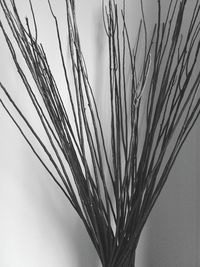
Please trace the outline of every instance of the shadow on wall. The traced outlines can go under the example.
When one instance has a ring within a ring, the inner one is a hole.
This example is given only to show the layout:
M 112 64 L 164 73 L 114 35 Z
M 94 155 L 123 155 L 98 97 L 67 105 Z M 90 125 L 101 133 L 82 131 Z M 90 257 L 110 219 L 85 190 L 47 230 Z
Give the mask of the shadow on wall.
M 199 266 L 199 199 L 198 194 L 199 188 L 199 148 L 200 150 L 199 134 L 200 124 L 197 124 L 183 148 L 179 156 L 163 191 L 153 211 L 147 224 L 147 257 L 150 267 L 168 267 L 181 266 L 186 267 L 188 266 L 195 267 Z
M 200 238 L 199 233 L 199 219 L 200 213 L 199 204 L 199 194 L 200 184 L 199 179 L 200 175 L 199 160 L 200 142 L 199 135 L 200 123 L 197 124 L 191 133 L 175 163 L 168 180 L 153 210 L 146 227 L 147 249 L 147 255 L 146 255 L 148 264 L 145 264 L 145 267 L 189 267 L 187 266 L 195 267 L 199 266 L 200 262 L 199 247 L 199 242 Z M 187 1 L 188 9 L 187 13 L 185 15 L 183 32 L 186 31 L 186 27 L 191 14 L 190 9 L 197 1 Z M 163 10 L 167 10 L 168 1 L 161 1 Z

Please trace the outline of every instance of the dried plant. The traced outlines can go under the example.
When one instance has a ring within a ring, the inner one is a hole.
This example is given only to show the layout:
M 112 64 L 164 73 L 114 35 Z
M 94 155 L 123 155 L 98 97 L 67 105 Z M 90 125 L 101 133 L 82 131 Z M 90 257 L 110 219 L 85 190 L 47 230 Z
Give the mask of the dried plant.
M 199 87 L 200 81 L 199 55 L 200 45 L 200 5 L 198 0 L 194 4 L 187 30 L 182 35 L 182 26 L 185 12 L 187 12 L 188 0 L 170 0 L 165 17 L 161 16 L 162 6 L 161 0 L 157 0 L 157 19 L 152 30 L 147 29 L 143 5 L 141 0 L 141 11 L 142 16 L 136 41 L 133 46 L 129 36 L 129 29 L 127 29 L 125 0 L 121 11 L 114 0 L 109 0 L 107 5 L 103 5 L 102 17 L 108 42 L 109 60 L 108 68 L 109 76 L 107 95 L 110 100 L 109 115 L 110 129 L 104 129 L 90 82 L 81 47 L 76 19 L 75 0 L 65 0 L 68 35 L 71 63 L 67 63 L 65 56 L 58 20 L 49 1 L 49 8 L 55 23 L 59 48 L 59 55 L 62 65 L 62 69 L 66 84 L 66 92 L 70 101 L 71 105 L 66 107 L 48 62 L 48 58 L 42 45 L 38 42 L 37 33 L 37 23 L 31 2 L 30 6 L 33 18 L 34 34 L 31 28 L 28 18 L 23 22 L 19 14 L 14 0 L 10 0 L 8 5 L 6 0 L 0 0 L 0 5 L 5 17 L 28 68 L 33 78 L 40 97 L 39 97 L 19 63 L 15 48 L 4 25 L 0 21 L 0 26 L 18 72 L 46 133 L 50 146 L 48 147 L 40 137 L 19 108 L 4 85 L 0 83 L 2 91 L 30 131 L 49 159 L 48 163 L 44 162 L 25 132 L 18 120 L 1 98 L 0 102 L 46 170 L 68 199 L 82 220 L 101 261 L 103 267 L 125 267 L 135 266 L 135 253 L 142 229 L 166 181 L 170 171 L 185 140 L 198 118 L 200 111 Z M 67 64 L 71 67 L 74 82 L 70 82 L 67 69 Z M 109 134 L 111 147 L 107 147 L 104 133 Z M 142 133 L 139 131 L 141 119 L 143 120 Z M 73 118 L 68 115 L 72 110 Z M 54 154 L 49 151 L 51 147 Z M 141 40 L 144 45 L 140 46 Z M 54 170 L 50 167 L 49 162 Z

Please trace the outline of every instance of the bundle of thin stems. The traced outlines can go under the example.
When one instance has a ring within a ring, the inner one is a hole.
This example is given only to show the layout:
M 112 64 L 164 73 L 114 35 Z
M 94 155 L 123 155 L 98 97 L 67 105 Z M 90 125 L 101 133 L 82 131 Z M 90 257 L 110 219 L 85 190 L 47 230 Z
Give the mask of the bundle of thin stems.
M 188 0 L 170 0 L 166 14 L 162 15 L 162 1 L 157 0 L 157 18 L 152 29 L 147 29 L 143 4 L 141 0 L 141 11 L 142 16 L 136 40 L 133 46 L 129 36 L 129 31 L 126 21 L 126 8 L 124 0 L 122 10 L 118 7 L 114 0 L 109 0 L 107 5 L 103 4 L 102 18 L 105 28 L 109 58 L 108 66 L 109 78 L 107 94 L 110 101 L 109 113 L 110 129 L 104 129 L 94 95 L 95 88 L 91 88 L 79 37 L 74 0 L 65 0 L 68 36 L 71 63 L 67 62 L 63 49 L 67 46 L 62 40 L 58 20 L 49 1 L 49 10 L 55 23 L 59 51 L 58 55 L 62 64 L 62 70 L 65 80 L 66 93 L 71 105 L 66 107 L 50 67 L 44 47 L 38 41 L 38 33 L 37 22 L 31 0 L 29 1 L 33 19 L 34 31 L 32 31 L 28 17 L 23 24 L 14 0 L 10 0 L 10 8 L 5 0 L 0 0 L 0 5 L 17 44 L 35 83 L 39 96 L 29 81 L 18 60 L 15 48 L 4 25 L 0 21 L 0 26 L 13 60 L 26 90 L 38 115 L 49 141 L 49 148 L 42 140 L 11 96 L 8 89 L 0 82 L 0 86 L 2 91 L 30 131 L 47 156 L 49 162 L 44 161 L 25 132 L 19 121 L 10 110 L 10 106 L 0 99 L 2 105 L 49 174 L 65 195 L 80 217 L 87 231 L 104 267 L 125 267 L 135 266 L 135 253 L 141 232 L 150 213 L 166 181 L 179 152 L 188 135 L 200 115 L 200 99 L 198 94 L 200 82 L 199 53 L 200 47 L 200 5 L 198 0 L 194 4 L 187 30 L 182 35 L 184 15 L 187 10 Z M 73 79 L 71 82 L 66 64 L 70 66 Z M 105 139 L 109 132 L 109 148 Z M 143 113 L 142 134 L 140 128 L 142 115 Z M 68 115 L 72 112 L 73 116 Z

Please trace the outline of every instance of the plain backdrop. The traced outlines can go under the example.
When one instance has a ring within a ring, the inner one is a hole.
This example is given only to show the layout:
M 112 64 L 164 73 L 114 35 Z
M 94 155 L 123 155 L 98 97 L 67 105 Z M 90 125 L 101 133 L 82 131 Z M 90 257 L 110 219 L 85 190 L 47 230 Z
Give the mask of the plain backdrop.
M 0 106 L 0 120 L 1 124 L 0 137 L 0 267 L 93 267 L 100 266 L 95 252 L 84 228 L 80 220 L 62 194 L 52 181 L 41 165 L 32 153 L 16 128 Z M 196 267 L 200 266 L 199 245 L 199 221 L 200 217 L 199 204 L 200 174 L 199 159 L 200 141 L 199 136 L 200 132 L 198 123 L 186 143 L 172 171 L 168 181 L 151 215 L 143 232 L 137 253 L 137 267 Z M 105 63 L 107 58 L 106 45 L 106 37 L 104 31 L 101 14 L 101 0 L 76 0 L 77 15 L 82 47 L 87 65 L 91 83 L 95 91 L 95 95 L 98 100 L 98 106 L 106 124 L 106 103 L 105 94 L 107 78 L 105 71 Z M 39 38 L 44 45 L 54 74 L 60 89 L 64 89 L 64 82 L 60 69 L 60 63 L 58 59 L 55 27 L 46 0 L 32 0 L 38 22 L 39 28 Z M 23 87 L 12 61 L 2 35 L 0 33 L 0 79 L 8 88 L 22 109 L 37 129 L 41 136 L 43 135 L 34 112 L 31 108 Z M 139 0 L 127 0 L 127 12 L 128 24 L 132 40 L 136 35 L 140 15 Z M 65 14 L 64 1 L 52 0 L 52 5 L 58 18 L 63 33 L 65 33 Z M 145 11 L 149 26 L 155 17 L 156 0 L 144 1 Z M 30 16 L 30 11 L 27 0 L 15 0 L 22 17 Z M 63 34 L 63 40 L 66 41 L 67 35 Z M 168 1 L 163 1 L 164 6 Z M 22 58 L 20 64 L 24 64 Z M 66 47 L 66 58 L 68 52 Z M 2 12 L 0 18 L 3 19 Z

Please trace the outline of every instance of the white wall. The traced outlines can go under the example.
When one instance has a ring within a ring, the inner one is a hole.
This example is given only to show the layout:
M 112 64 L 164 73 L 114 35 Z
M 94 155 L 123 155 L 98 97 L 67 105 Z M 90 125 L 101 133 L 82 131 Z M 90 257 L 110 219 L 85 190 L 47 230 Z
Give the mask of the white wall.
M 0 154 L 0 223 L 0 267 L 62 267 L 66 266 L 75 267 L 94 267 L 99 265 L 96 254 L 82 224 L 77 216 L 61 193 L 54 184 L 41 165 L 32 153 L 18 131 L 0 107 L 0 119 L 1 123 L 0 140 L 1 153 Z M 82 47 L 85 57 L 92 85 L 96 88 L 95 95 L 104 102 L 104 93 L 101 87 L 105 82 L 106 77 L 103 72 L 106 58 L 106 46 L 103 25 L 101 15 L 101 0 L 97 1 L 91 0 L 83 0 L 77 1 L 77 12 L 79 27 L 81 35 Z M 53 72 L 58 81 L 58 85 L 62 87 L 63 79 L 59 70 L 59 61 L 56 53 L 55 30 L 52 18 L 47 10 L 47 1 L 32 0 L 35 10 L 39 27 L 39 38 L 43 43 L 48 55 Z M 34 125 L 39 128 L 34 112 L 24 96 L 24 88 L 17 74 L 1 34 L 0 50 L 1 52 L 0 69 L 0 80 L 7 86 L 17 102 Z M 127 3 L 127 9 L 130 14 L 131 22 L 135 22 L 131 26 L 133 35 L 136 34 L 136 30 L 138 25 L 137 20 L 139 17 L 139 1 L 131 2 Z M 64 33 L 64 1 L 52 1 L 52 5 L 59 19 Z M 20 14 L 24 17 L 31 14 L 26 0 L 16 0 L 16 3 L 19 8 Z M 24 64 L 22 59 L 20 64 Z
M 62 267 L 66 266 L 73 267 L 93 267 L 98 266 L 98 261 L 94 250 L 83 226 L 79 219 L 58 189 L 54 185 L 40 164 L 25 143 L 13 124 L 9 121 L 2 108 L 0 108 L 1 129 L 0 134 L 0 255 L 0 267 Z M 199 123 L 184 148 L 183 152 L 179 157 L 168 182 L 144 230 L 137 254 L 137 267 L 189 267 L 196 267 L 200 265 L 199 253 L 199 233 L 198 229 L 199 221 L 199 206 L 198 201 L 199 179 Z M 77 2 L 78 19 L 83 51 L 85 55 L 92 84 L 97 89 L 96 96 L 104 102 L 104 92 L 99 90 L 104 86 L 106 77 L 102 78 L 106 56 L 105 49 L 105 40 L 103 36 L 103 28 L 101 20 L 101 0 L 82 0 Z M 47 1 L 32 0 L 35 8 L 40 27 L 40 37 L 45 37 L 44 42 L 54 72 L 61 87 L 63 81 L 58 70 L 60 65 L 56 59 L 53 22 L 48 12 L 46 12 Z M 33 118 L 33 114 L 23 96 L 23 89 L 4 43 L 0 40 L 0 80 L 8 86 L 29 117 Z M 139 11 L 139 0 L 130 1 L 126 2 L 132 33 L 136 33 L 138 19 L 140 15 Z M 51 1 L 59 17 L 63 17 L 64 7 L 64 1 Z M 151 6 L 155 1 L 144 1 L 146 5 L 145 12 L 149 14 L 149 21 L 153 18 Z M 24 0 L 15 0 L 19 6 L 22 14 L 27 14 L 28 10 Z
M 0 267 L 62 267 L 66 266 L 73 267 L 93 267 L 98 265 L 98 260 L 95 252 L 84 228 L 81 222 L 65 198 L 52 181 L 49 176 L 38 161 L 34 156 L 13 124 L 8 118 L 0 106 L 0 119 L 1 123 L 0 140 L 0 145 L 1 149 L 0 156 Z M 39 129 L 40 126 L 36 123 L 33 111 L 30 107 L 24 95 L 24 89 L 17 75 L 8 51 L 1 35 L 0 40 L 0 49 L 1 53 L 0 68 L 0 79 L 8 88 L 33 124 Z M 63 77 L 61 81 L 58 59 L 56 53 L 55 32 L 53 20 L 48 9 L 47 1 L 40 1 L 34 0 L 33 2 L 39 23 L 39 38 L 44 37 L 43 42 L 48 54 L 53 70 L 60 86 L 62 87 Z M 51 1 L 56 10 L 57 15 L 61 18 L 60 23 L 63 24 L 65 1 Z M 82 26 L 90 25 L 93 18 L 93 10 L 96 8 L 94 4 L 91 10 L 84 9 L 84 19 L 82 11 Z M 24 19 L 27 14 L 29 14 L 27 1 L 18 0 L 16 3 Z M 88 36 L 91 29 L 84 29 Z M 87 54 L 93 50 L 88 47 Z M 96 25 L 93 22 L 93 31 Z M 92 32 L 90 36 L 95 36 Z M 2 19 L 2 12 L 0 16 Z

